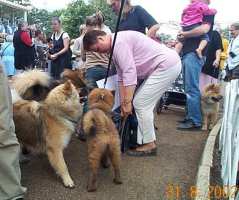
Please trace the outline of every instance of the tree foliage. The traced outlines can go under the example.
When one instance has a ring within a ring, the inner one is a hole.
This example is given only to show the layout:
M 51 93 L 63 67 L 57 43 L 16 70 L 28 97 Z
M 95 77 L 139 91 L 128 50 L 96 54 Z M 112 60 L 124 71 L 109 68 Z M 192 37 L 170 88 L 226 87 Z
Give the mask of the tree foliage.
M 41 30 L 42 29 L 47 35 L 50 31 L 51 33 L 51 23 L 50 25 L 51 21 L 50 20 L 52 16 L 52 13 L 48 12 L 47 10 L 34 8 L 31 12 L 28 13 L 28 23 L 31 24 L 37 24 Z
M 69 4 L 68 5 L 65 9 L 53 11 L 54 12 L 49 12 L 46 10 L 34 8 L 31 12 L 29 12 L 28 18 L 29 24 L 38 24 L 47 34 L 51 32 L 51 28 L 50 25 L 52 16 L 56 16 L 60 17 L 61 21 L 62 21 L 64 30 L 69 33 L 72 39 L 78 37 L 79 33 L 79 26 L 85 22 L 86 15 L 87 16 L 89 16 L 99 10 L 104 14 L 105 20 L 105 24 L 109 26 L 113 30 L 114 30 L 116 22 L 116 18 L 115 14 L 114 14 L 106 3 L 106 0 L 90 0 L 87 2 L 83 0 L 73 0 L 73 2 Z

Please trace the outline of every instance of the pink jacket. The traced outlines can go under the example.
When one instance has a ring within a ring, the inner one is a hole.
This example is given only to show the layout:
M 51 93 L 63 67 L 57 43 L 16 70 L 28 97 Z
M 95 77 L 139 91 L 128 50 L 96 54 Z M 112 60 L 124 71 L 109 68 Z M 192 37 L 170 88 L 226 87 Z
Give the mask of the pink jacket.
M 217 11 L 214 9 L 210 9 L 207 4 L 203 2 L 200 0 L 195 0 L 187 6 L 183 11 L 182 17 L 181 20 L 182 20 L 181 25 L 184 26 L 188 26 L 200 23 L 204 22 L 203 21 L 203 17 L 207 15 L 215 15 Z

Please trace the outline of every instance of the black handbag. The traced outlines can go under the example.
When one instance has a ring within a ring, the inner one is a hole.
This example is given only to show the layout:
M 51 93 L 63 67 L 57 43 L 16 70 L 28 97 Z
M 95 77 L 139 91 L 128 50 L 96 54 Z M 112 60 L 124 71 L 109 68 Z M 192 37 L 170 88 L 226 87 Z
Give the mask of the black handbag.
M 239 65 L 234 68 L 235 69 L 229 70 L 228 66 L 227 65 L 225 69 L 226 73 L 226 77 L 225 75 L 224 81 L 229 81 L 233 79 L 239 79 Z
M 130 149 L 137 147 L 137 131 L 138 123 L 137 118 L 135 112 L 134 112 L 126 118 L 125 119 L 121 117 L 120 112 L 120 107 L 113 112 L 112 119 L 113 120 L 115 124 L 117 129 L 118 129 L 121 142 L 121 150 L 122 152 L 126 152 L 129 148 Z

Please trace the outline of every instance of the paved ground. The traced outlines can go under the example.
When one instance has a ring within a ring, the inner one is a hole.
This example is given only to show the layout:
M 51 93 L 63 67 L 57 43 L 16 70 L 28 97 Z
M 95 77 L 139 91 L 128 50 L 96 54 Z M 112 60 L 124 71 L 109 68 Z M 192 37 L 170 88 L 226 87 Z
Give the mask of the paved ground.
M 185 200 L 190 200 L 190 187 L 195 185 L 195 179 L 198 166 L 207 136 L 206 132 L 181 132 L 176 130 L 177 121 L 183 117 L 183 113 L 179 111 L 167 110 L 156 117 L 156 123 L 159 129 L 157 135 L 158 153 L 158 157 L 139 158 L 129 157 L 125 155 L 122 156 L 122 172 L 123 185 L 114 185 L 112 182 L 112 173 L 110 169 L 101 169 L 99 174 L 98 191 L 94 193 L 86 193 L 86 185 L 88 172 L 86 148 L 86 144 L 76 139 L 73 139 L 65 153 L 65 157 L 68 164 L 69 170 L 76 184 L 76 188 L 72 189 L 65 188 L 57 177 L 47 161 L 46 157 L 36 157 L 29 163 L 22 166 L 22 173 L 23 185 L 28 186 L 27 200 L 168 200 L 180 199 Z M 171 183 L 175 186 L 170 187 Z

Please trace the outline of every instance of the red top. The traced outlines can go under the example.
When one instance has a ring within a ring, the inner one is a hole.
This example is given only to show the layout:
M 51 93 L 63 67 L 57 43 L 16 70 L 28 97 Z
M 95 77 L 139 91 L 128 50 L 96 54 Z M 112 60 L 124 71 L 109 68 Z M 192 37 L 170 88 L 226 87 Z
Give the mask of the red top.
M 28 46 L 32 46 L 32 40 L 28 32 L 26 31 L 22 31 L 20 35 L 20 37 L 23 43 Z

